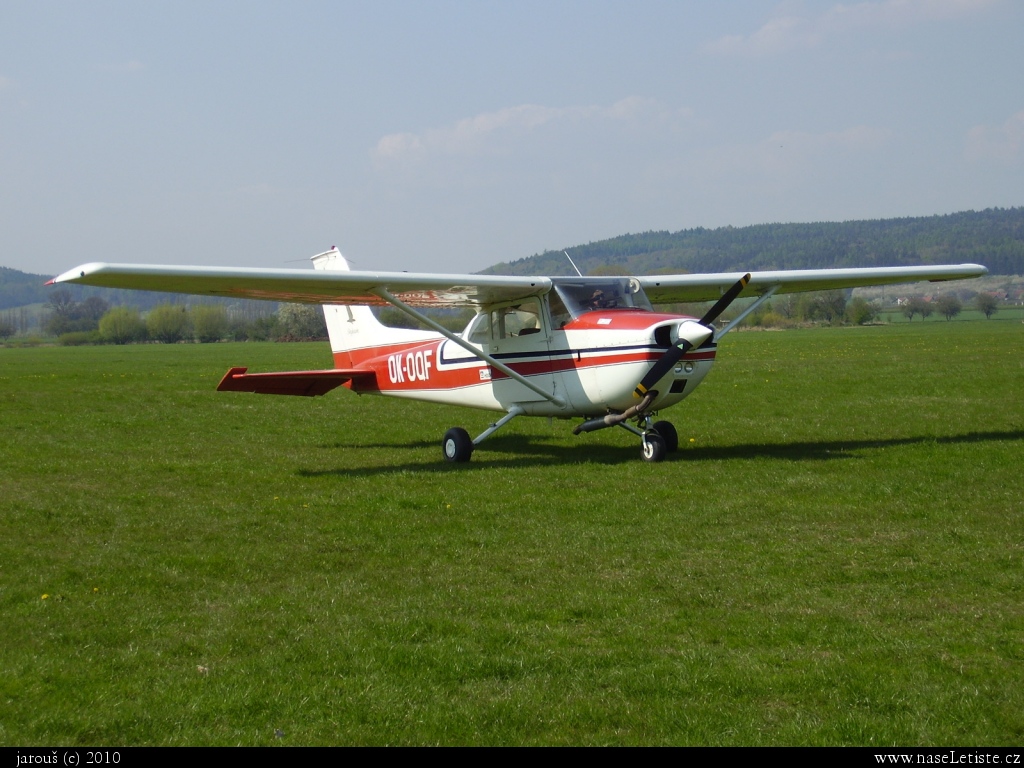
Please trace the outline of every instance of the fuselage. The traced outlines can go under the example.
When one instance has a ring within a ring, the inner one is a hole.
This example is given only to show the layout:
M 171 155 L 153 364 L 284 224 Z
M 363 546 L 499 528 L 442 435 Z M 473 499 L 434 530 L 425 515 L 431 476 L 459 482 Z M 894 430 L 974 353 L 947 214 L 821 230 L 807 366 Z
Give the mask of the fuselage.
M 462 335 L 464 340 L 564 402 L 558 406 L 442 335 L 419 331 L 416 339 L 400 343 L 351 348 L 335 355 L 335 366 L 374 371 L 374 379 L 354 380 L 347 385 L 354 391 L 503 411 L 517 404 L 526 414 L 544 416 L 597 416 L 612 410 L 624 410 L 637 402 L 632 392 L 639 381 L 672 344 L 674 328 L 689 317 L 658 313 L 636 308 L 609 308 L 580 312 L 554 327 L 546 301 L 537 301 L 543 310 L 534 314 L 523 311 L 521 303 L 501 317 L 502 308 L 478 315 Z M 688 352 L 658 384 L 658 395 L 650 409 L 664 409 L 686 398 L 708 373 L 717 353 L 714 340 Z M 532 327 L 512 326 L 525 316 Z

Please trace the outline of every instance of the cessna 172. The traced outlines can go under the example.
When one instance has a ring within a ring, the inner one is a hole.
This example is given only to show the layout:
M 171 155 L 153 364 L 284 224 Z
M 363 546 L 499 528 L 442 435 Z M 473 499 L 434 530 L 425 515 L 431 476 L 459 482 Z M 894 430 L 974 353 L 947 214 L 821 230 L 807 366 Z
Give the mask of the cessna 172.
M 217 388 L 221 391 L 316 396 L 343 385 L 350 390 L 486 409 L 505 413 L 474 439 L 460 426 L 448 430 L 441 443 L 446 461 L 468 462 L 475 447 L 517 416 L 580 417 L 575 434 L 619 425 L 640 438 L 644 460 L 659 461 L 678 447 L 677 432 L 669 421 L 655 421 L 656 414 L 689 396 L 708 374 L 715 359 L 718 340 L 774 294 L 929 280 L 936 281 L 979 277 L 988 271 L 975 264 L 935 266 L 618 277 L 525 277 L 353 271 L 336 248 L 312 257 L 315 270 L 188 267 L 92 263 L 77 267 L 49 281 L 215 296 L 323 304 L 335 366 L 327 370 L 251 374 L 243 367 L 229 369 Z M 462 334 L 453 333 L 416 309 L 426 307 L 473 307 L 478 312 Z M 393 306 L 434 331 L 391 328 L 379 322 L 368 305 Z M 652 303 L 716 301 L 701 319 L 654 312 Z M 712 325 L 737 297 L 754 297 L 754 301 L 722 329 Z

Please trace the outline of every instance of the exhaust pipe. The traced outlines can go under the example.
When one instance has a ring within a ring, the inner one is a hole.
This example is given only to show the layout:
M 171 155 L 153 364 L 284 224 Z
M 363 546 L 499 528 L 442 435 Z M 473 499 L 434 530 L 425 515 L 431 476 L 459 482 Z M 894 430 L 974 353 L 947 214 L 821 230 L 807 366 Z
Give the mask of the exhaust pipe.
M 659 394 L 655 389 L 646 393 L 640 403 L 631 407 L 622 413 L 610 413 L 603 417 L 599 417 L 588 420 L 574 428 L 573 434 L 578 435 L 584 432 L 590 432 L 618 425 L 643 412 Z

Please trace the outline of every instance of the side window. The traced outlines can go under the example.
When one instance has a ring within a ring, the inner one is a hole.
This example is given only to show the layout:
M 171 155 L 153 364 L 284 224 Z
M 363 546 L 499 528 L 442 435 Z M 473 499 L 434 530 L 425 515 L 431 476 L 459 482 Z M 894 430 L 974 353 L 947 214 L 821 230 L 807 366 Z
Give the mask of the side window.
M 490 325 L 491 313 L 482 313 L 477 315 L 471 324 L 467 335 L 469 342 L 477 344 L 486 344 L 490 339 Z
M 540 333 L 542 329 L 540 318 L 540 305 L 537 299 L 529 299 L 515 305 L 508 306 L 492 311 L 491 320 L 495 338 L 501 338 L 520 337 Z
M 539 299 L 527 299 L 517 304 L 502 307 L 477 315 L 467 328 L 466 338 L 471 342 L 477 344 L 486 344 L 493 340 L 520 337 L 541 333 L 543 328 L 540 315 L 541 307 Z

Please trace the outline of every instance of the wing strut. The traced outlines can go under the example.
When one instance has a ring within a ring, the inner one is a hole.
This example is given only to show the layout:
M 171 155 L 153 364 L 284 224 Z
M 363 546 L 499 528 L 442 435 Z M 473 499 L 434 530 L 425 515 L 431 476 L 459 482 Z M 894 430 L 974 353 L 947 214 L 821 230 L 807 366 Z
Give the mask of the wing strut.
M 370 291 L 401 311 L 438 332 L 451 341 L 457 344 L 474 356 L 482 360 L 533 391 L 560 408 L 566 405 L 565 401 L 551 393 L 547 392 L 512 369 L 481 350 L 477 349 L 458 335 L 450 331 L 390 294 L 385 288 L 377 287 Z
M 736 326 L 752 312 L 775 294 L 780 286 L 776 285 L 769 289 L 756 300 L 753 302 L 723 328 L 716 333 L 714 337 L 716 341 L 726 334 Z

